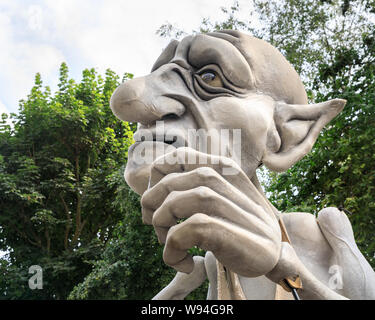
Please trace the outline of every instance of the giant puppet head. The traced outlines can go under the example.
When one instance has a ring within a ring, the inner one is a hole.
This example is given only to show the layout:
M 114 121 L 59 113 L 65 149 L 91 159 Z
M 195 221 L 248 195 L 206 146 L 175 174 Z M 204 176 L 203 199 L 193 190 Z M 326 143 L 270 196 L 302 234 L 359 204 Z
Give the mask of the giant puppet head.
M 150 163 L 135 161 L 134 149 L 142 144 L 143 149 L 153 149 L 155 158 L 159 154 L 184 146 L 191 146 L 188 129 L 204 130 L 241 129 L 241 141 L 240 152 L 232 152 L 235 141 L 230 137 L 223 152 L 229 154 L 241 167 L 248 176 L 252 177 L 259 166 L 263 164 L 273 171 L 285 171 L 310 151 L 321 129 L 343 109 L 345 100 L 336 99 L 324 103 L 308 105 L 305 89 L 297 73 L 278 50 L 266 42 L 238 31 L 225 30 L 205 34 L 188 36 L 180 41 L 173 40 L 162 53 L 155 63 L 149 75 L 128 81 L 118 87 L 111 98 L 111 107 L 115 115 L 121 120 L 139 123 L 138 131 L 135 135 L 136 142 L 130 150 L 125 176 L 127 182 L 137 193 L 142 194 L 148 186 Z M 163 119 L 164 131 L 169 133 L 157 137 L 155 130 L 156 123 Z M 143 135 L 145 129 L 154 134 Z

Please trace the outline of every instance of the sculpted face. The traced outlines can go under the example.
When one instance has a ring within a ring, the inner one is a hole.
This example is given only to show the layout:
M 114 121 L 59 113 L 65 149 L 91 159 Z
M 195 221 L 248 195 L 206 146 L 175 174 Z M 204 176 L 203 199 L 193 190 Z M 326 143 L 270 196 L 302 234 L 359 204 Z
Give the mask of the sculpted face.
M 301 280 L 304 287 L 296 286 L 308 297 L 335 299 L 342 297 L 323 284 L 327 275 L 325 260 L 343 262 L 343 270 L 352 270 L 354 265 L 360 265 L 361 271 L 349 273 L 354 287 L 363 288 L 357 284 L 373 275 L 372 269 L 360 260 L 350 224 L 345 215 L 337 210 L 328 210 L 330 216 L 320 215 L 318 227 L 314 216 L 301 214 L 289 216 L 289 230 L 284 224 L 278 210 L 265 198 L 254 172 L 262 164 L 275 171 L 285 171 L 310 151 L 322 128 L 344 108 L 345 100 L 336 99 L 321 103 L 308 105 L 305 89 L 295 70 L 275 48 L 263 41 L 237 31 L 226 31 L 188 36 L 180 42 L 172 41 L 155 63 L 149 75 L 128 81 L 119 86 L 112 96 L 110 105 L 115 115 L 121 120 L 139 123 L 135 138 L 136 142 L 129 150 L 125 178 L 132 189 L 141 194 L 142 218 L 144 223 L 153 225 L 160 243 L 165 244 L 163 254 L 164 262 L 179 271 L 169 286 L 162 290 L 160 298 L 167 296 L 173 287 L 179 298 L 186 288 L 195 288 L 208 276 L 211 288 L 226 299 L 232 295 L 222 293 L 227 286 L 215 285 L 221 277 L 238 288 L 245 285 L 249 291 L 270 288 L 271 297 L 274 286 L 258 278 L 263 275 L 275 283 L 291 284 Z M 193 247 L 199 247 L 207 252 L 206 257 L 191 257 L 188 250 Z M 307 266 L 315 268 L 313 273 L 307 269 L 297 253 L 306 252 Z M 337 256 L 333 259 L 326 254 L 328 247 L 335 249 Z M 293 246 L 289 243 L 288 232 L 294 233 Z M 364 266 L 369 269 L 369 277 L 363 275 Z M 242 282 L 231 273 L 242 277 Z M 256 277 L 256 282 L 247 282 Z M 313 247 L 314 255 L 308 250 Z M 327 225 L 328 233 L 323 234 Z M 320 274 L 320 280 L 314 277 Z
M 343 108 L 345 101 L 338 99 L 319 104 L 308 105 L 305 90 L 295 70 L 275 48 L 263 41 L 236 31 L 223 31 L 203 35 L 189 36 L 180 41 L 172 41 L 155 63 L 149 75 L 128 81 L 119 86 L 111 97 L 111 108 L 118 119 L 139 123 L 135 137 L 136 142 L 129 150 L 125 178 L 133 190 L 142 195 L 142 221 L 153 226 L 160 242 L 165 244 L 163 255 L 164 262 L 179 271 L 189 273 L 193 271 L 195 263 L 187 251 L 194 246 L 213 253 L 216 259 L 230 270 L 245 277 L 256 277 L 267 274 L 274 269 L 280 257 L 282 236 L 276 210 L 264 196 L 255 175 L 256 169 L 263 164 L 272 170 L 281 171 L 286 170 L 310 151 L 321 129 Z
M 123 121 L 138 122 L 138 130 L 135 136 L 136 143 L 130 148 L 125 177 L 127 182 L 137 193 L 142 194 L 147 189 L 149 182 L 151 160 L 141 163 L 136 159 L 142 150 L 142 154 L 150 152 L 152 159 L 185 145 L 201 151 L 203 143 L 188 133 L 193 129 L 205 132 L 209 142 L 204 153 L 217 154 L 232 158 L 251 179 L 257 167 L 264 164 L 272 170 L 282 171 L 287 169 L 306 154 L 311 148 L 323 126 L 341 111 L 346 102 L 338 99 L 326 103 L 307 106 L 307 98 L 302 82 L 293 68 L 275 48 L 261 40 L 239 32 L 229 30 L 186 37 L 181 42 L 172 41 L 156 61 L 149 75 L 128 81 L 118 87 L 111 98 L 111 107 L 115 115 Z M 158 134 L 158 121 L 163 121 L 164 133 Z M 229 135 L 224 139 L 219 133 L 229 129 Z M 240 130 L 240 139 L 232 130 Z M 212 146 L 220 146 L 220 150 Z

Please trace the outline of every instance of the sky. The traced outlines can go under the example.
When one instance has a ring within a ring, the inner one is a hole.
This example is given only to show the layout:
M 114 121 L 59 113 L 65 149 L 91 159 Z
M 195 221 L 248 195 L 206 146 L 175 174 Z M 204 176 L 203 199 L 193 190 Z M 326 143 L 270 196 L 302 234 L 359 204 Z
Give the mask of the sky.
M 214 21 L 222 21 L 224 16 L 219 7 L 231 7 L 233 0 L 101 0 L 0 0 L 0 112 L 17 112 L 20 99 L 26 98 L 34 82 L 35 73 L 41 73 L 43 83 L 55 90 L 57 86 L 59 67 L 63 61 L 68 64 L 70 76 L 79 82 L 83 69 L 94 67 L 102 75 L 108 67 L 121 76 L 127 71 L 138 77 L 149 73 L 153 63 L 170 40 L 162 38 L 155 33 L 157 29 L 167 21 L 186 31 L 197 30 L 203 18 L 207 17 Z M 251 9 L 251 1 L 239 0 L 241 11 L 239 17 L 246 17 Z

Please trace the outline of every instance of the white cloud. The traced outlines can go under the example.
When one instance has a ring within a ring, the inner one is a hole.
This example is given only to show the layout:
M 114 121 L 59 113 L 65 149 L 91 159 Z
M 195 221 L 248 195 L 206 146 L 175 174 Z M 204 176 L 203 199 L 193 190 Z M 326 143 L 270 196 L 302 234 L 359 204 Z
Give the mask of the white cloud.
M 80 54 L 82 60 L 96 67 L 101 71 L 109 67 L 119 73 L 132 72 L 138 75 L 148 73 L 155 60 L 167 44 L 167 40 L 163 39 L 156 35 L 156 30 L 167 21 L 173 23 L 186 30 L 196 29 L 204 17 L 211 16 L 217 18 L 220 14 L 220 7 L 232 5 L 232 0 L 203 1 L 177 1 L 171 0 L 149 1 L 144 0 L 130 1 L 109 0 L 105 1 L 81 1 L 63 0 L 51 1 L 45 0 L 44 4 L 50 20 L 49 27 L 50 33 L 61 43 Z
M 0 115 L 3 113 L 9 113 L 9 112 L 3 103 L 0 101 Z
M 18 110 L 18 100 L 26 97 L 33 84 L 35 73 L 40 72 L 44 82 L 54 89 L 58 80 L 58 70 L 61 62 L 66 61 L 73 77 L 77 79 L 85 67 L 96 67 L 101 74 L 108 67 L 120 74 L 131 72 L 138 76 L 148 73 L 153 63 L 166 45 L 168 41 L 157 36 L 155 32 L 164 23 L 168 21 L 185 30 L 197 29 L 204 17 L 210 17 L 214 20 L 220 20 L 223 16 L 219 8 L 231 6 L 234 0 L 217 0 L 213 1 L 203 0 L 187 1 L 165 0 L 152 1 L 146 0 L 129 1 L 119 0 L 43 0 L 25 1 L 0 0 L 0 71 L 0 98 L 13 113 Z M 249 6 L 246 0 L 239 1 L 247 13 Z
M 53 45 L 44 42 L 34 41 L 32 31 L 37 31 L 40 26 L 40 22 L 34 22 L 33 28 L 30 28 L 29 20 L 24 18 L 23 13 L 30 11 L 20 11 L 20 15 L 17 14 L 18 7 L 8 7 L 8 9 L 0 13 L 0 46 L 3 50 L 0 50 L 0 98 L 8 107 L 9 111 L 16 112 L 18 108 L 18 100 L 25 98 L 33 85 L 35 74 L 39 71 L 52 85 L 56 80 L 58 67 L 63 60 L 64 62 L 64 56 L 60 50 Z
M 43 26 L 43 14 L 42 9 L 40 6 L 32 5 L 28 7 L 28 25 L 31 30 L 42 30 Z

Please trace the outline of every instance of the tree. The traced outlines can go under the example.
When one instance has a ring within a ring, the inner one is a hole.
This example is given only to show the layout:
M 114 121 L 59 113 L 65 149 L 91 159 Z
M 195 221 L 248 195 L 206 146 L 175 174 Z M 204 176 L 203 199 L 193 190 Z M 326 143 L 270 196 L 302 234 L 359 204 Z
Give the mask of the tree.
M 70 294 L 69 299 L 145 299 L 149 300 L 169 283 L 177 272 L 166 265 L 162 258 L 163 247 L 158 242 L 152 226 L 146 226 L 142 222 L 139 196 L 132 192 L 125 183 L 122 175 L 118 175 L 120 187 L 116 195 L 115 203 L 124 213 L 124 218 L 118 224 L 100 259 L 95 262 L 92 272 L 85 278 L 83 282 L 77 285 Z M 205 299 L 207 293 L 208 281 L 187 298 L 189 299 Z M 123 199 L 132 199 L 124 203 Z M 195 250 L 194 254 L 199 254 L 199 250 Z
M 11 116 L 14 126 L 7 125 L 7 115 L 3 114 L 0 130 L 0 250 L 8 251 L 7 256 L 0 259 L 0 287 L 1 297 L 7 299 L 66 299 L 68 295 L 72 299 L 149 299 L 166 285 L 175 276 L 175 271 L 164 264 L 162 257 L 162 248 L 159 244 L 152 228 L 142 223 L 139 198 L 127 185 L 123 177 L 128 148 L 133 142 L 132 136 L 136 125 L 119 121 L 112 113 L 109 107 L 109 100 L 114 89 L 119 85 L 118 76 L 108 69 L 104 80 L 93 69 L 84 71 L 80 84 L 69 78 L 66 64 L 61 64 L 59 90 L 53 96 L 48 87 L 43 89 L 40 74 L 36 75 L 35 84 L 26 100 L 20 102 L 20 112 Z M 30 290 L 28 286 L 28 270 L 31 265 L 40 265 L 43 270 L 43 290 Z M 125 73 L 124 81 L 133 76 Z
M 0 269 L 2 276 L 0 292 L 4 298 L 66 298 L 74 285 L 81 281 L 91 269 L 90 261 L 98 258 L 103 247 L 111 236 L 115 226 L 122 218 L 122 212 L 112 204 L 119 184 L 117 176 L 126 160 L 128 146 L 132 143 L 132 131 L 129 124 L 118 121 L 113 115 L 109 107 L 109 99 L 114 89 L 119 85 L 118 76 L 108 69 L 104 79 L 93 70 L 83 70 L 83 77 L 80 83 L 68 78 L 68 67 L 63 63 L 60 69 L 60 80 L 58 91 L 53 95 L 48 87 L 43 88 L 40 74 L 36 75 L 35 84 L 26 100 L 21 100 L 19 114 L 11 114 L 14 126 L 6 124 L 7 115 L 3 114 L 0 129 L 0 250 L 8 251 L 8 256 L 2 259 Z M 24 278 L 28 278 L 27 270 L 32 265 L 40 265 L 43 269 L 44 279 L 44 289 L 32 291 L 28 288 L 27 281 L 21 280 L 22 286 L 15 288 L 9 279 L 22 279 L 16 274 L 21 274 Z M 132 76 L 126 74 L 124 80 Z
M 375 146 L 374 138 L 375 134 L 375 43 L 373 34 L 363 31 L 353 44 L 344 41 L 335 51 L 328 62 L 323 62 L 318 65 L 318 74 L 314 80 L 312 86 L 316 91 L 316 102 L 338 97 L 347 99 L 347 105 L 342 112 L 320 136 L 312 152 L 286 173 L 278 176 L 269 186 L 268 190 L 272 192 L 274 200 L 283 211 L 299 210 L 306 208 L 313 212 L 317 212 L 327 206 L 345 207 L 353 226 L 356 242 L 368 261 L 375 267 L 375 244 L 373 240 L 373 235 L 375 231 L 375 158 L 374 154 Z

